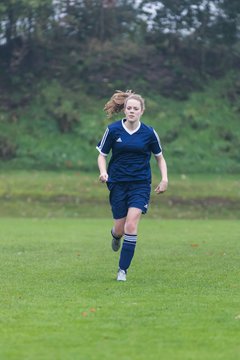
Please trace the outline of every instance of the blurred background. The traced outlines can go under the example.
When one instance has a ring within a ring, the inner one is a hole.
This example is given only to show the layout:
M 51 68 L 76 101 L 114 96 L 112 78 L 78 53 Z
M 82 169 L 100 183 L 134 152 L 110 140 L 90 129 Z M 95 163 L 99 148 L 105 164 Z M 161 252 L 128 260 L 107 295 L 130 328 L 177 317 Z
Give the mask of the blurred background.
M 1 191 L 2 201 L 13 197 L 14 188 L 20 188 L 13 180 L 20 179 L 19 184 L 30 184 L 21 171 L 44 171 L 74 173 L 78 175 L 78 185 L 80 176 L 89 176 L 85 183 L 92 183 L 98 175 L 95 146 L 100 139 L 109 121 L 103 111 L 103 106 L 116 89 L 130 89 L 146 98 L 146 111 L 142 120 L 156 129 L 160 137 L 171 176 L 181 182 L 193 176 L 204 179 L 192 192 L 191 198 L 206 186 L 202 185 L 206 181 L 212 186 L 205 198 L 217 199 L 226 195 L 237 207 L 236 196 L 240 197 L 238 177 L 240 172 L 240 19 L 240 0 L 165 0 L 161 1 L 95 0 L 1 0 L 0 7 L 0 146 Z M 227 182 L 216 194 L 216 176 L 225 176 Z M 42 192 L 46 195 L 46 188 L 54 187 L 47 175 Z M 31 201 L 32 196 L 23 191 L 21 185 L 21 195 Z M 14 185 L 9 184 L 10 177 Z M 65 193 L 59 189 L 56 193 Z M 231 194 L 226 193 L 231 187 Z M 221 207 L 226 207 L 226 201 Z

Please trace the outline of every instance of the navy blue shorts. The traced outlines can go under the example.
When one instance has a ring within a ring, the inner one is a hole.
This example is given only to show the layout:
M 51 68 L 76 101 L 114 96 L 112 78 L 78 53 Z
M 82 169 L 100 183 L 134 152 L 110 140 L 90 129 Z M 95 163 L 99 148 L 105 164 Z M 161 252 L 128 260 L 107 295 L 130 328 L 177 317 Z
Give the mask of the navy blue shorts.
M 114 219 L 119 219 L 123 218 L 127 216 L 128 210 L 131 207 L 137 208 L 141 210 L 144 215 L 147 212 L 149 201 L 150 200 L 151 184 L 144 182 L 125 182 L 111 183 L 107 183 L 108 188 L 110 192 L 109 196 L 109 200 L 111 205 L 113 216 Z

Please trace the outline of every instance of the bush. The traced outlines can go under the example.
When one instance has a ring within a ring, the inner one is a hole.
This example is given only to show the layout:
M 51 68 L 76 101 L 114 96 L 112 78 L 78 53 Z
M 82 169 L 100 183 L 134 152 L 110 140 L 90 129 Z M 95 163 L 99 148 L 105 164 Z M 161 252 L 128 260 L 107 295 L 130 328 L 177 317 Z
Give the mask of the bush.
M 17 147 L 15 143 L 14 143 L 9 139 L 3 136 L 0 136 L 0 159 L 4 160 L 5 161 L 12 159 L 16 157 L 16 153 Z

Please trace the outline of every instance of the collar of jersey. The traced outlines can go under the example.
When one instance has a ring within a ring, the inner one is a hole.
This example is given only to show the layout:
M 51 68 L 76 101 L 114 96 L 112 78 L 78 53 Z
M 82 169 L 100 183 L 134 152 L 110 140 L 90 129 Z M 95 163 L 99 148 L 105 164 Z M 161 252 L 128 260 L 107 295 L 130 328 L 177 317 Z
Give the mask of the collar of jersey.
M 127 128 L 124 123 L 124 120 L 126 120 L 124 117 L 122 120 L 122 125 L 126 132 L 130 134 L 131 135 L 138 131 L 141 125 L 141 122 L 139 122 L 139 124 L 137 128 L 133 130 L 132 131 Z

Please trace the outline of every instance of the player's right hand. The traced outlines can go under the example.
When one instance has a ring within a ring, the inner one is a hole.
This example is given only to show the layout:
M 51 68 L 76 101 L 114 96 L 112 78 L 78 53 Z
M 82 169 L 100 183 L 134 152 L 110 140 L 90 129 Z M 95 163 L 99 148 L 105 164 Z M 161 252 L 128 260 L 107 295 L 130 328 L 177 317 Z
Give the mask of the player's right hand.
M 106 173 L 101 173 L 99 177 L 99 181 L 103 183 L 106 183 L 108 180 L 108 174 Z

